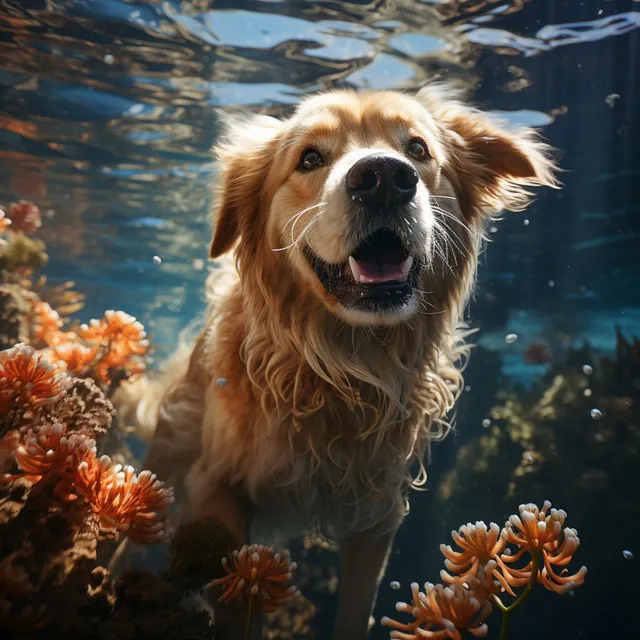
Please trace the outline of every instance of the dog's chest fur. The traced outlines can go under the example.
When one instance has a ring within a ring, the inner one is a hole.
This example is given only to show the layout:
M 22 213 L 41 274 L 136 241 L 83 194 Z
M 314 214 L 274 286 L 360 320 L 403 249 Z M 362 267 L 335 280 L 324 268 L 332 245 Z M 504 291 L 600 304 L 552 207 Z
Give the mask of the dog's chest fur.
M 239 486 L 263 511 L 281 513 L 280 520 L 298 521 L 302 527 L 312 525 L 329 535 L 338 535 L 343 531 L 367 530 L 395 519 L 404 508 L 404 493 L 411 483 L 409 465 L 422 459 L 431 423 L 442 415 L 442 398 L 447 395 L 443 382 L 432 373 L 425 356 L 395 367 L 384 345 L 369 345 L 355 364 L 374 379 L 379 370 L 388 372 L 383 388 L 353 377 L 346 377 L 339 386 L 333 385 L 306 365 L 300 356 L 283 358 L 271 353 L 272 365 L 260 363 L 265 377 L 259 380 L 241 354 L 246 335 L 238 323 L 223 320 L 210 332 L 211 385 L 206 395 L 204 434 L 210 462 L 209 472 L 214 478 Z M 290 369 L 281 372 L 285 385 L 272 395 L 258 383 L 275 386 L 278 374 L 277 365 L 282 360 Z M 224 377 L 229 383 L 222 387 L 215 384 L 215 378 Z

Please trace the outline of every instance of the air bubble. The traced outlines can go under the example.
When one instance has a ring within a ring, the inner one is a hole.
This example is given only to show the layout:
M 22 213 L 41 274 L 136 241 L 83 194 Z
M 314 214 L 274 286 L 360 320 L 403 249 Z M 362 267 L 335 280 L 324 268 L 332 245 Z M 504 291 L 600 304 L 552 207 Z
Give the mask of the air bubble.
M 401 587 L 400 582 L 396 581 L 391 581 L 390 584 L 390 588 L 394 590 L 399 590 Z
M 555 286 L 555 282 L 553 280 L 549 280 L 548 282 L 548 286 L 551 288 L 553 288 Z
M 622 556 L 623 554 L 624 559 L 628 560 L 632 560 L 634 558 L 634 554 L 630 550 L 626 550 L 626 549 L 622 551 Z
M 593 408 L 590 412 L 590 416 L 595 420 L 600 420 L 603 416 L 602 412 L 598 409 L 597 408 Z
M 225 378 L 221 378 L 223 377 L 216 379 L 216 385 L 219 387 L 223 388 L 227 386 L 228 384 L 228 380 Z
M 201 258 L 197 258 L 192 261 L 192 265 L 193 269 L 197 271 L 202 271 L 200 270 L 204 269 L 205 264 L 204 260 L 200 259 Z
M 590 397 L 592 394 L 592 390 L 589 388 L 585 388 L 583 393 L 585 397 Z
M 115 61 L 114 55 L 108 54 L 104 56 L 103 61 L 108 65 L 110 65 L 114 63 Z
M 523 222 L 524 226 L 528 226 L 530 223 L 529 219 L 525 219 Z
M 157 256 L 153 256 L 152 261 L 155 265 L 159 265 L 162 264 L 162 258 L 156 255 Z
M 514 333 L 510 333 L 505 336 L 505 341 L 507 344 L 511 344 L 515 343 L 518 339 L 518 335 Z
M 483 428 L 489 428 L 491 425 L 491 419 L 487 418 L 486 418 L 482 420 L 482 424 L 481 422 Z
M 613 94 L 610 94 L 606 97 L 605 101 L 610 108 L 614 107 L 616 103 L 616 101 L 620 99 L 620 95 L 616 93 L 611 93 Z
M 585 375 L 590 375 L 593 373 L 593 369 L 591 365 L 585 364 L 584 366 L 583 364 L 582 370 Z

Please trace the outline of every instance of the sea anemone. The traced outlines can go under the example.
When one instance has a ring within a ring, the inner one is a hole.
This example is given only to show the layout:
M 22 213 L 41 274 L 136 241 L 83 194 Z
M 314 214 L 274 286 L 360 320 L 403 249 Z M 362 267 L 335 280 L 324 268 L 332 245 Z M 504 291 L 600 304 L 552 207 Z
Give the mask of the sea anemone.
M 565 511 L 552 509 L 550 501 L 545 501 L 541 510 L 534 504 L 523 504 L 519 506 L 519 515 L 512 515 L 506 524 L 507 538 L 509 543 L 517 545 L 520 549 L 520 555 L 526 551 L 544 551 L 546 545 L 556 542 L 562 537 L 563 527 L 567 515 Z
M 563 528 L 567 514 L 562 510 L 553 509 L 547 500 L 541 510 L 534 504 L 519 505 L 519 515 L 512 515 L 502 530 L 493 522 L 488 527 L 484 522 L 468 523 L 450 534 L 459 549 L 444 544 L 439 547 L 445 558 L 445 566 L 452 573 L 441 571 L 442 580 L 450 586 L 426 584 L 424 594 L 416 583 L 412 584 L 413 603 L 397 603 L 398 612 L 412 614 L 414 621 L 403 623 L 384 617 L 381 624 L 393 628 L 391 638 L 402 640 L 437 639 L 453 638 L 460 640 L 466 631 L 477 637 L 485 637 L 488 631 L 485 621 L 495 605 L 502 613 L 500 640 L 507 639 L 510 615 L 526 601 L 537 582 L 554 593 L 563 594 L 583 584 L 587 569 L 583 567 L 573 575 L 567 575 L 566 565 L 570 562 L 580 543 L 575 529 Z M 506 592 L 516 599 L 506 605 L 501 599 L 500 592 Z M 518 595 L 513 589 L 519 587 L 525 587 Z M 563 568 L 560 573 L 556 573 L 557 566 Z
M 273 612 L 281 605 L 299 592 L 295 586 L 288 584 L 297 565 L 291 561 L 289 553 L 286 551 L 281 554 L 275 552 L 273 548 L 262 545 L 245 545 L 239 550 L 233 551 L 228 558 L 222 558 L 223 567 L 227 573 L 225 577 L 213 580 L 208 586 L 223 585 L 226 589 L 219 599 L 220 602 L 228 602 L 238 598 L 243 599 L 254 598 L 259 608 L 267 612 Z
M 59 367 L 50 364 L 27 345 L 20 343 L 9 349 L 0 352 L 0 417 L 18 409 L 34 409 L 54 403 L 64 396 L 71 383 L 71 379 L 63 373 Z
M 74 432 L 69 432 L 65 426 L 59 423 L 43 423 L 27 429 L 22 439 L 22 444 L 15 450 L 15 459 L 22 472 L 20 475 L 5 476 L 5 481 L 23 477 L 36 484 L 45 482 L 52 478 L 55 482 L 54 492 L 61 497 L 69 498 L 72 494 L 72 486 L 75 480 L 78 466 L 81 461 L 89 456 L 95 456 L 96 442 L 85 434 Z
M 141 356 L 145 354 L 149 345 L 143 325 L 133 317 L 121 311 L 108 310 L 105 314 L 105 318 L 98 320 L 91 320 L 89 324 L 81 325 L 80 332 L 80 337 L 88 342 L 98 346 L 101 353 L 97 367 L 97 373 L 99 378 L 104 381 L 109 381 L 112 370 L 123 369 L 131 376 L 138 374 L 144 370 L 145 366 Z
M 489 560 L 485 565 L 481 565 L 475 575 L 470 575 L 466 581 L 466 585 L 477 598 L 482 600 L 489 599 L 503 589 L 503 582 L 499 579 L 498 564 L 496 560 Z
M 96 516 L 103 531 L 123 533 L 136 542 L 147 544 L 158 542 L 165 537 L 165 519 L 162 512 L 173 503 L 173 491 L 158 480 L 155 474 L 145 470 L 136 476 L 134 469 L 130 466 L 114 465 L 108 456 L 102 456 L 99 460 L 94 456 L 90 456 L 78 466 L 75 487 Z
M 24 200 L 19 200 L 21 201 L 11 204 L 6 212 L 13 224 L 13 229 L 17 231 L 21 231 L 25 233 L 31 233 L 36 231 L 41 227 L 42 223 L 40 209 L 32 202 Z
M 33 303 L 30 316 L 32 341 L 36 343 L 43 342 L 49 345 L 55 345 L 60 344 L 68 339 L 61 330 L 63 322 L 57 312 L 46 302 L 38 300 Z
M 63 342 L 54 346 L 46 352 L 47 358 L 51 361 L 63 365 L 67 369 L 78 375 L 84 375 L 91 367 L 95 360 L 98 349 L 97 347 L 88 347 L 79 342 Z
M 554 567 L 565 567 L 571 560 L 580 543 L 576 529 L 563 528 L 567 514 L 562 510 L 552 509 L 550 501 L 545 501 L 542 510 L 533 504 L 519 505 L 520 516 L 512 515 L 506 525 L 508 543 L 517 545 L 520 549 L 512 556 L 503 555 L 501 559 L 503 563 L 513 563 L 518 561 L 526 551 L 542 560 L 542 565 L 537 572 L 537 581 L 549 590 L 562 594 L 583 584 L 588 569 L 583 566 L 573 575 L 564 575 L 568 570 L 563 569 L 560 576 L 554 572 Z M 530 561 L 524 568 L 518 570 L 510 569 L 503 565 L 504 569 L 523 579 L 532 574 L 534 561 Z
M 445 558 L 445 567 L 456 575 L 452 575 L 442 569 L 441 576 L 444 582 L 451 584 L 464 584 L 471 576 L 477 576 L 479 568 L 484 567 L 491 559 L 495 560 L 504 549 L 507 541 L 507 533 L 494 523 L 490 523 L 489 528 L 483 521 L 479 521 L 474 524 L 469 523 L 460 527 L 458 532 L 452 531 L 451 536 L 461 550 L 455 550 L 449 545 L 441 544 L 440 549 Z M 497 568 L 495 561 L 495 578 L 504 583 L 504 579 Z M 502 584 L 506 590 L 511 591 L 508 584 Z
M 457 583 L 446 587 L 441 584 L 434 585 L 429 583 L 425 583 L 425 593 L 421 592 L 417 583 L 411 585 L 413 597 L 412 603 L 399 603 L 395 606 L 398 612 L 414 615 L 413 622 L 403 624 L 385 616 L 381 621 L 382 625 L 395 629 L 391 633 L 391 638 L 399 640 L 419 640 L 423 638 L 438 640 L 449 638 L 456 640 L 462 640 L 462 632 L 469 631 L 474 637 L 485 637 L 489 630 L 484 621 L 493 612 L 489 600 L 479 599 L 471 590 Z
M 122 311 L 107 310 L 105 314 L 105 318 L 100 320 L 91 320 L 88 325 L 82 325 L 80 334 L 83 339 L 90 341 L 102 343 L 108 343 L 119 350 L 128 354 L 144 355 L 149 345 L 142 323 L 137 322 L 135 318 Z

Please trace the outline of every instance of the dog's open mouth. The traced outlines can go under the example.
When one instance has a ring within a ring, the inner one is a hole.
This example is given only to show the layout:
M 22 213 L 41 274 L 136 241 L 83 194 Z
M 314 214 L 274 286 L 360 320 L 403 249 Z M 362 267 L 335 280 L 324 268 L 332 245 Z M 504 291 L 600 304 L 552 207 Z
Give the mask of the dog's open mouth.
M 408 303 L 411 298 L 413 287 L 417 285 L 419 270 L 418 262 L 409 252 L 399 237 L 392 230 L 384 228 L 377 231 L 363 241 L 353 252 L 345 262 L 338 264 L 328 264 L 315 255 L 307 245 L 304 251 L 316 274 L 327 291 L 337 297 L 344 307 L 373 312 L 391 311 Z

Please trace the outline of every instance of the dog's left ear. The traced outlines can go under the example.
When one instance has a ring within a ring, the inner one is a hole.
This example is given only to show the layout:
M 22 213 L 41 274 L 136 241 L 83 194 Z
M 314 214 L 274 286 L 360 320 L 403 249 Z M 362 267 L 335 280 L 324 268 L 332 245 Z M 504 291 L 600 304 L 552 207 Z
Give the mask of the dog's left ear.
M 225 130 L 214 150 L 218 162 L 219 178 L 216 202 L 213 213 L 214 223 L 214 233 L 210 248 L 210 257 L 214 259 L 231 250 L 240 236 L 255 229 L 265 180 L 274 152 L 274 146 L 283 123 L 273 117 L 258 115 L 246 115 L 242 116 L 221 116 Z
M 452 178 L 460 181 L 459 188 L 469 196 L 471 204 L 481 209 L 498 210 L 523 210 L 529 203 L 531 194 L 526 188 L 530 186 L 545 186 L 557 188 L 559 184 L 554 175 L 557 169 L 552 156 L 553 149 L 542 141 L 535 130 L 528 128 L 510 128 L 493 121 L 484 113 L 448 96 L 447 88 L 439 85 L 422 89 L 418 96 L 443 127 L 445 135 L 445 144 L 450 150 L 450 160 L 454 167 Z

